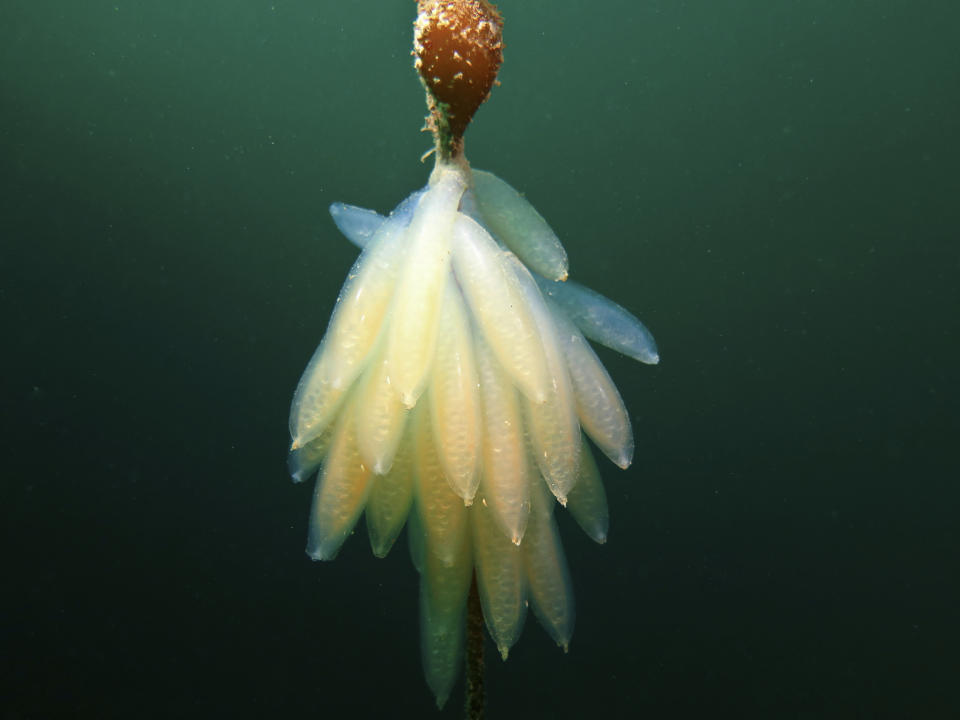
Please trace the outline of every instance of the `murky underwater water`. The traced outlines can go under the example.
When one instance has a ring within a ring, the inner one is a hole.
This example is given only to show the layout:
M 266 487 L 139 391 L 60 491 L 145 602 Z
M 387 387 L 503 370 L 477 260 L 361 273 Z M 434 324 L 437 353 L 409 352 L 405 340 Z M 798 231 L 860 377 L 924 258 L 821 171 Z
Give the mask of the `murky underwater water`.
M 599 351 L 632 413 L 638 452 L 628 473 L 603 467 L 612 516 L 608 544 L 593 546 L 562 513 L 559 520 L 577 595 L 578 623 L 566 657 L 532 621 L 506 664 L 489 657 L 489 717 L 677 716 L 734 711 L 746 716 L 952 715 L 960 704 L 951 685 L 960 631 L 950 599 L 957 593 L 955 509 L 958 305 L 956 87 L 960 71 L 949 30 L 958 13 L 936 5 L 803 3 L 505 2 L 507 54 L 500 85 L 467 134 L 467 156 L 524 192 L 568 248 L 572 275 L 634 311 L 656 335 L 662 362 L 654 369 Z M 438 715 L 419 670 L 416 578 L 402 540 L 385 561 L 373 558 L 361 528 L 333 563 L 311 563 L 303 552 L 310 488 L 289 484 L 284 467 L 289 394 L 319 337 L 356 250 L 337 235 L 325 208 L 338 200 L 386 211 L 426 180 L 422 94 L 408 58 L 413 3 L 372 2 L 370 11 L 303 3 L 13 3 L 0 10 L 0 271 L 5 327 L 3 508 L 8 540 L 0 706 L 8 717 L 304 714 L 349 705 L 357 715 L 459 716 L 461 690 Z

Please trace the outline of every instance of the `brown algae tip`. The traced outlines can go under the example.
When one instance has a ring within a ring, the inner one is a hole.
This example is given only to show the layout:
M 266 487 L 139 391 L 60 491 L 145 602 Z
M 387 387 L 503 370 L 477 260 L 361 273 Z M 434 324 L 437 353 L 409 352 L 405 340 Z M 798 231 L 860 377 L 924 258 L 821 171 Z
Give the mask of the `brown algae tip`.
M 494 84 L 502 61 L 502 18 L 496 7 L 485 0 L 418 0 L 418 13 L 414 26 L 414 46 L 415 66 L 427 91 L 429 109 L 428 126 L 434 133 L 444 153 L 459 146 L 466 128 L 479 106 L 487 99 Z

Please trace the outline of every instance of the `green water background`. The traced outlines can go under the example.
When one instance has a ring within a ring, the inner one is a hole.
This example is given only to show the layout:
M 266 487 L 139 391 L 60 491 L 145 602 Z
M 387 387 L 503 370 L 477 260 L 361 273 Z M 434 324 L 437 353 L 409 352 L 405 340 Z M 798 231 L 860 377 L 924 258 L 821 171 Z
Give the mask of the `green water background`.
M 949 717 L 959 713 L 958 364 L 960 5 L 949 2 L 740 0 L 719 2 L 502 0 L 508 48 L 501 83 L 467 135 L 468 156 L 523 191 L 562 237 L 576 277 L 635 311 L 657 336 L 663 362 L 652 369 L 600 351 L 633 414 L 638 449 L 629 472 L 603 467 L 612 511 L 610 542 L 593 546 L 566 517 L 559 518 L 577 592 L 578 622 L 569 656 L 557 650 L 532 618 L 507 663 L 489 658 L 489 717 Z M 82 2 L 5 0 L 0 9 L 0 311 L 3 321 L 0 495 L 4 538 L 0 636 L 0 717 L 291 717 L 296 716 L 457 717 L 461 690 L 438 715 L 419 671 L 416 579 L 402 540 L 385 561 L 372 558 L 362 526 L 334 563 L 312 564 L 303 553 L 310 487 L 290 485 L 284 467 L 289 396 L 319 337 L 356 250 L 336 234 L 325 208 L 336 200 L 387 210 L 426 181 L 423 98 L 409 58 L 412 1 Z

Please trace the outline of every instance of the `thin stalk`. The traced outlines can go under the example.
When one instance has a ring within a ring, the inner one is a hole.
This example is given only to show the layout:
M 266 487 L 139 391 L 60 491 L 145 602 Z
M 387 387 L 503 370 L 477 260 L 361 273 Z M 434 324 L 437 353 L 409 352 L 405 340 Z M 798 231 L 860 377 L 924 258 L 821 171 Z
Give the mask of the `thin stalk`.
M 484 713 L 485 696 L 484 689 L 484 652 L 483 615 L 477 585 L 476 576 L 474 572 L 468 597 L 466 628 L 466 650 L 465 655 L 466 689 L 465 718 L 469 720 L 482 720 Z

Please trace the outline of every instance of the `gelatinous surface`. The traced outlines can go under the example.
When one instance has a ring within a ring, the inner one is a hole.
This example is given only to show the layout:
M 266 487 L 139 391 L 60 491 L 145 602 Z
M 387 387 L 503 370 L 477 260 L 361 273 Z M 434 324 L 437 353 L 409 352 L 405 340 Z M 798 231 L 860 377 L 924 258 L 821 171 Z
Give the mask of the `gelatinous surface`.
M 525 540 L 521 548 L 529 598 L 535 615 L 556 643 L 566 651 L 573 632 L 575 610 L 572 584 L 559 533 L 553 514 L 553 502 L 542 486 L 536 486 L 532 494 L 533 500 L 530 521 Z
M 439 172 L 419 203 L 409 226 L 393 304 L 397 309 L 388 326 L 386 361 L 391 384 L 405 406 L 409 408 L 414 406 L 425 386 L 435 347 L 440 302 L 447 282 L 450 263 L 452 229 L 460 198 L 467 185 L 461 173 L 451 170 Z
M 588 338 L 646 364 L 658 364 L 659 353 L 652 335 L 642 322 L 621 306 L 589 288 L 571 281 L 561 283 L 541 280 L 539 284 L 543 292 L 554 300 Z
M 380 476 L 375 476 L 365 509 L 365 518 L 372 551 L 378 557 L 385 557 L 402 531 L 410 509 L 413 497 L 413 442 L 401 443 L 388 473 Z
M 580 423 L 588 435 L 615 464 L 625 470 L 633 462 L 634 440 L 629 416 L 617 388 L 599 359 L 580 332 L 560 309 L 554 306 L 553 313 L 572 385 L 576 408 Z
M 503 367 L 522 392 L 535 402 L 544 402 L 548 381 L 543 345 L 529 308 L 524 300 L 520 286 L 509 262 L 490 235 L 474 220 L 459 213 L 454 226 L 452 244 L 454 251 L 453 268 L 478 328 Z
M 467 509 L 461 497 L 455 493 L 444 475 L 436 449 L 428 409 L 420 407 L 416 411 L 414 449 L 416 459 L 415 466 L 415 494 L 418 512 L 426 539 L 427 555 L 438 557 L 445 566 L 455 562 L 456 553 L 467 530 Z
M 436 698 L 438 707 L 443 707 L 461 670 L 464 635 L 463 631 L 467 597 L 472 575 L 471 540 L 465 532 L 460 535 L 448 561 L 444 563 L 434 554 L 427 554 L 424 559 L 420 585 L 420 617 L 421 655 L 425 678 Z
M 474 185 L 472 189 L 482 220 L 496 238 L 510 249 L 533 271 L 551 280 L 558 281 L 566 280 L 568 273 L 568 260 L 566 252 L 556 235 L 543 218 L 529 202 L 508 184 L 492 173 L 474 169 L 473 174 Z
M 451 277 L 448 282 L 441 310 L 439 332 L 433 375 L 429 390 L 432 426 L 440 463 L 452 489 L 468 504 L 472 502 L 479 482 L 478 468 L 481 432 L 481 409 L 472 331 L 464 301 L 455 280 Z
M 361 460 L 356 441 L 357 433 L 352 410 L 348 408 L 338 421 L 331 447 L 315 489 L 311 513 L 307 551 L 312 558 L 319 560 L 332 560 L 352 530 L 364 508 L 370 486 L 371 471 Z
M 342 288 L 324 338 L 304 372 L 294 396 L 290 417 L 290 428 L 294 448 L 304 445 L 320 435 L 333 418 L 351 384 L 365 367 L 375 342 L 383 329 L 384 319 L 393 297 L 404 249 L 404 237 L 410 218 L 405 214 L 398 214 L 385 221 L 354 265 Z
M 587 442 L 583 441 L 579 457 L 580 463 L 578 479 L 568 498 L 567 508 L 577 523 L 591 539 L 600 544 L 606 543 L 609 525 L 609 514 L 606 496 L 599 470 Z
M 482 340 L 477 342 L 477 354 L 483 413 L 483 440 L 482 473 L 480 490 L 502 533 L 513 543 L 519 545 L 524 534 L 529 513 L 531 478 L 518 394 L 511 384 L 488 346 Z
M 565 649 L 570 643 L 574 621 L 573 591 L 554 515 L 559 499 L 584 531 L 598 543 L 608 539 L 609 512 L 601 478 L 585 436 L 621 468 L 631 464 L 634 446 L 629 416 L 614 383 L 583 335 L 649 363 L 657 360 L 656 346 L 643 324 L 620 306 L 583 286 L 535 278 L 530 269 L 555 277 L 566 273 L 566 255 L 543 220 L 513 189 L 490 174 L 471 173 L 465 163 L 439 163 L 426 190 L 411 195 L 388 217 L 354 206 L 335 204 L 330 209 L 338 228 L 363 250 L 345 284 L 326 335 L 299 385 L 291 413 L 291 473 L 298 482 L 321 466 L 311 516 L 308 552 L 316 559 L 333 559 L 365 508 L 373 553 L 385 556 L 407 522 L 410 556 L 420 575 L 421 652 L 425 678 L 442 706 L 460 672 L 467 591 L 474 572 L 486 626 L 504 659 L 521 633 L 528 603 L 553 640 Z M 489 224 L 504 223 L 491 235 Z
M 474 554 L 479 594 L 487 627 L 503 659 L 507 657 L 509 650 L 520 636 L 526 613 L 526 601 L 522 549 L 509 541 L 503 533 L 490 508 L 482 501 L 470 508 L 473 530 Z
M 514 258 L 514 268 L 526 302 L 530 309 L 543 346 L 548 377 L 547 390 L 544 402 L 534 403 L 527 400 L 524 404 L 531 446 L 536 464 L 551 490 L 561 504 L 566 504 L 568 494 L 576 482 L 580 441 L 580 429 L 575 408 L 571 381 L 551 314 L 544 302 L 529 271 Z

